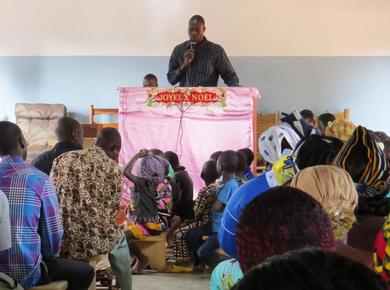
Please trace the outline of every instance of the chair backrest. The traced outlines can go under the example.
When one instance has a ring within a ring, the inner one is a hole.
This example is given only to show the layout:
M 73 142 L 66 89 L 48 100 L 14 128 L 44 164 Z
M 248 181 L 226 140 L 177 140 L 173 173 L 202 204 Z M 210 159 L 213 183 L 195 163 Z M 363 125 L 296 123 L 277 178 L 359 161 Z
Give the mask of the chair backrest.
M 258 158 L 255 162 L 257 162 L 257 173 L 260 173 L 265 170 L 263 157 L 261 156 L 259 152 L 258 141 L 262 133 L 271 127 L 280 123 L 279 116 L 279 112 L 275 112 L 277 113 L 269 114 L 264 114 L 258 113 L 256 119 L 257 123 L 256 128 L 256 135 L 255 144 L 256 152 L 255 156 L 259 157 Z
M 339 112 L 335 113 L 334 114 L 337 120 L 338 119 L 344 119 L 349 120 L 350 118 L 350 109 L 346 108 L 345 108 L 343 112 Z
M 114 108 L 95 108 L 94 105 L 91 105 L 90 110 L 90 124 L 98 124 L 102 125 L 103 128 L 108 127 L 118 128 L 118 123 L 97 123 L 94 121 L 94 117 L 98 115 L 112 115 L 117 116 L 119 111 L 118 109 Z
M 279 112 L 275 112 L 277 113 L 270 114 L 266 114 L 258 113 L 257 116 L 256 140 L 256 152 L 259 152 L 258 143 L 258 138 L 259 140 L 261 134 L 269 128 L 275 125 L 279 124 Z
M 29 146 L 34 145 L 48 146 L 49 140 L 56 140 L 55 131 L 57 120 L 66 115 L 66 107 L 62 104 L 36 104 L 18 103 L 15 107 L 16 123 L 21 129 Z

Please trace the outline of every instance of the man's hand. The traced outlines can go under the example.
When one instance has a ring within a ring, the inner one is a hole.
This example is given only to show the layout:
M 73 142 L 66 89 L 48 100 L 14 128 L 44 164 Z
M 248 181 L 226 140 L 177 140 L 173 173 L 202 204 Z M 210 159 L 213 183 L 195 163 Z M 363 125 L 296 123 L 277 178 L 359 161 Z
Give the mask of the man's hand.
M 184 53 L 184 64 L 187 68 L 189 66 L 194 59 L 195 58 L 195 54 L 194 50 L 190 49 L 188 50 Z

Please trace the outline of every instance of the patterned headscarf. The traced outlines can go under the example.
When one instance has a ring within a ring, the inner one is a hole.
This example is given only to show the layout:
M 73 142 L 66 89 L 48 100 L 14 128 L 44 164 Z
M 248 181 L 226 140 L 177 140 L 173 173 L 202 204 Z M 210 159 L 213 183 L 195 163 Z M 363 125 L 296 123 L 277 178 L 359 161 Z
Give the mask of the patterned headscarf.
M 317 166 L 309 167 L 299 172 L 292 180 L 290 186 L 297 188 L 307 193 L 317 200 L 323 207 L 332 223 L 333 232 L 336 240 L 341 240 L 350 229 L 356 220 L 354 212 L 358 203 L 358 197 L 353 180 L 345 170 L 333 166 L 323 165 Z
M 167 175 L 169 164 L 167 160 L 166 159 L 156 155 L 149 155 L 141 159 L 141 163 L 139 169 L 138 176 L 143 178 L 149 181 L 154 185 L 158 185 L 163 182 L 166 175 Z
M 304 192 L 295 188 L 287 187 L 276 187 L 256 197 L 245 209 L 240 218 L 237 228 L 237 252 L 241 268 L 245 272 L 254 266 L 259 264 L 269 257 L 282 254 L 289 251 L 300 249 L 306 247 L 317 247 L 329 250 L 334 250 L 335 244 L 331 223 L 327 215 L 320 204 L 313 198 Z
M 379 147 L 372 136 L 369 133 L 366 128 L 359 126 L 355 130 L 350 139 L 346 142 L 336 158 L 334 162 L 335 165 L 346 170 L 350 174 L 356 185 L 359 197 L 367 199 L 383 194 L 383 190 L 386 188 L 389 175 L 388 170 L 388 166 L 384 152 Z
M 356 127 L 352 122 L 345 119 L 340 119 L 329 123 L 325 130 L 325 135 L 331 137 L 335 137 L 343 141 L 344 142 L 348 141 L 349 139 L 352 135 Z
M 296 134 L 294 130 L 288 127 L 283 126 L 275 125 L 263 132 L 259 139 L 259 146 L 260 152 L 264 159 L 268 162 L 272 164 L 279 160 L 282 156 L 286 156 L 291 154 L 300 140 L 300 137 Z

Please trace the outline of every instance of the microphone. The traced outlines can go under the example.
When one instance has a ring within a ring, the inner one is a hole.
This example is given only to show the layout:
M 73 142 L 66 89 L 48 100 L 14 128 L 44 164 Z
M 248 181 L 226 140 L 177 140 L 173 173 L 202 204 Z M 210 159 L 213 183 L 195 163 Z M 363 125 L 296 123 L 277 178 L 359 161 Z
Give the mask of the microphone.
M 192 41 L 190 43 L 190 48 L 191 50 L 195 50 L 196 42 Z

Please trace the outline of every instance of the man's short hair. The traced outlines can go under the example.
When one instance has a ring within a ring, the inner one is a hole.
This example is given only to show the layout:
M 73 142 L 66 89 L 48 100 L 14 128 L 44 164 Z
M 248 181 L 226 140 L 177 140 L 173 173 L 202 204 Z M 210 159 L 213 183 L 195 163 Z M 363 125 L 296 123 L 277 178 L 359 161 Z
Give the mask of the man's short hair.
M 191 17 L 189 21 L 190 22 L 194 21 L 202 23 L 204 25 L 205 25 L 205 21 L 203 17 L 199 15 L 195 15 Z
M 61 117 L 57 122 L 57 126 L 55 130 L 56 133 L 58 138 L 72 138 L 72 135 L 75 130 L 81 129 L 81 127 L 80 123 L 76 120 L 70 117 Z
M 314 119 L 314 114 L 311 110 L 307 109 L 305 109 L 300 112 L 300 113 L 303 119 Z
M 153 74 L 152 75 L 151 73 L 146 75 L 145 74 L 144 79 L 153 81 L 157 83 L 158 81 L 157 77 Z
M 18 146 L 18 144 L 23 135 L 21 129 L 15 124 L 11 122 L 7 121 L 0 121 L 0 155 L 7 155 L 12 153 Z
M 251 165 L 254 160 L 254 154 L 252 150 L 248 148 L 243 148 L 239 150 L 238 151 L 238 152 L 242 152 L 245 156 L 247 160 L 247 166 L 251 166 Z
M 239 158 L 238 154 L 234 151 L 230 150 L 225 150 L 227 151 L 222 152 L 220 156 L 219 157 L 217 162 L 220 163 L 221 167 L 222 170 L 227 173 L 236 173 L 239 166 Z
M 325 114 L 321 114 L 318 118 L 318 123 L 322 125 L 322 126 L 326 128 L 328 126 L 329 122 L 332 122 L 336 120 L 336 118 L 333 114 L 329 113 L 323 113 Z

